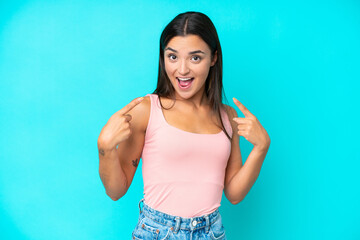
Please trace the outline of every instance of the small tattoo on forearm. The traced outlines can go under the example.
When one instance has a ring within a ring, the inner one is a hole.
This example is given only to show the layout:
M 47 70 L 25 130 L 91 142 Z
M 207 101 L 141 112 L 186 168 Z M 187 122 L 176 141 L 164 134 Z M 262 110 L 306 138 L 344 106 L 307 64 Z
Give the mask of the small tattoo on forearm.
M 132 160 L 132 163 L 134 167 L 137 167 L 138 165 L 138 159 L 134 159 L 136 160 Z
M 99 154 L 103 156 L 105 156 L 105 151 L 103 149 L 99 149 Z

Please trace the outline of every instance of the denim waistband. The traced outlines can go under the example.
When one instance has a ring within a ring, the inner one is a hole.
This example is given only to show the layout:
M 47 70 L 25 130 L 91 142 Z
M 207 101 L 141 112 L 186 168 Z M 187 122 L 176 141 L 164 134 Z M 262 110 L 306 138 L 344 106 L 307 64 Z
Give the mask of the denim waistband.
M 185 218 L 164 213 L 154 209 L 147 205 L 142 198 L 139 203 L 140 214 L 143 213 L 147 217 L 161 224 L 166 225 L 172 228 L 176 233 L 180 229 L 185 230 L 189 230 L 191 231 L 202 228 L 206 228 L 207 233 L 211 224 L 215 222 L 220 215 L 219 210 L 217 209 L 211 213 L 201 216 L 189 218 Z M 143 208 L 141 209 L 140 203 L 143 203 Z

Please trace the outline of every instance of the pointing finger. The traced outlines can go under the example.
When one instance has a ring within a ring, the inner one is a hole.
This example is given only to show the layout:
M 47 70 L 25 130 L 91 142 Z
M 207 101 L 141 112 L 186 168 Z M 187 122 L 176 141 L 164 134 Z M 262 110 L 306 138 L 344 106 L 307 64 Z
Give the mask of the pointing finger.
M 238 100 L 235 98 L 233 98 L 233 100 L 235 104 L 240 110 L 244 115 L 245 117 L 249 117 L 252 116 L 251 112 Z
M 133 100 L 128 104 L 120 110 L 117 112 L 120 113 L 122 115 L 124 115 L 132 109 L 137 105 L 143 100 L 143 97 L 139 97 L 141 98 L 137 98 Z

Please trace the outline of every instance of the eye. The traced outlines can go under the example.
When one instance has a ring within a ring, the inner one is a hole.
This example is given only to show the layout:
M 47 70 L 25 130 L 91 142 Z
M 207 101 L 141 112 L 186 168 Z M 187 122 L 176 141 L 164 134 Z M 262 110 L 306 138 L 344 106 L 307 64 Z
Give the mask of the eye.
M 201 57 L 199 56 L 193 56 L 192 58 L 195 62 L 199 62 L 201 59 Z
M 169 54 L 168 57 L 170 60 L 175 60 L 176 58 L 176 56 L 172 54 Z

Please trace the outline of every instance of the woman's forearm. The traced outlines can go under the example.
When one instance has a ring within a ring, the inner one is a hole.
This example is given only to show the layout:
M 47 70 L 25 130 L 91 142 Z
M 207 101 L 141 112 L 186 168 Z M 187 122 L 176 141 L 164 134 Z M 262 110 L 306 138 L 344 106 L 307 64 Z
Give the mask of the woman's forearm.
M 250 190 L 254 184 L 260 173 L 261 168 L 269 147 L 259 148 L 255 146 L 249 155 L 245 163 L 234 176 L 231 180 L 226 188 L 227 194 L 232 203 L 236 204 L 242 201 Z
M 108 149 L 106 145 L 100 141 L 98 141 L 99 159 L 99 172 L 101 180 L 105 188 L 107 194 L 111 199 L 115 201 L 122 197 L 126 193 L 128 188 L 127 185 L 127 181 L 126 176 L 121 166 L 117 150 L 116 148 Z

